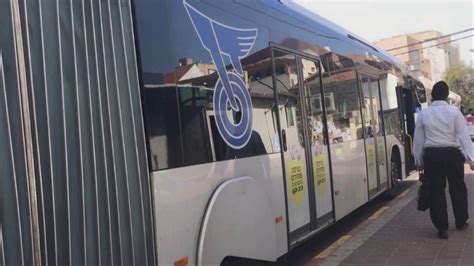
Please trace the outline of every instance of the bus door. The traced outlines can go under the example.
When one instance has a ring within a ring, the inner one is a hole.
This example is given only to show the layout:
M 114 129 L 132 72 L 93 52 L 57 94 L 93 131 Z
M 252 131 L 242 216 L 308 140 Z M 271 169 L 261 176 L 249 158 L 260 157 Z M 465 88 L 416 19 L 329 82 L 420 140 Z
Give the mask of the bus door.
M 373 104 L 377 132 L 375 132 L 377 145 L 377 164 L 379 172 L 379 176 L 380 190 L 385 190 L 388 186 L 388 158 L 386 146 L 386 136 L 385 127 L 383 119 L 383 107 L 384 109 L 381 93 L 380 80 L 372 80 L 371 85 L 371 94 L 376 95 L 377 99 L 375 99 Z
M 382 110 L 381 105 L 380 93 L 378 80 L 375 78 L 367 76 L 360 76 L 363 116 L 364 127 L 365 147 L 367 170 L 369 199 L 373 197 L 383 189 L 382 182 L 384 186 L 386 186 L 387 180 L 387 165 L 385 142 L 381 111 Z
M 333 210 L 333 205 L 329 147 L 327 124 L 325 113 L 326 106 L 333 106 L 334 102 L 331 93 L 324 93 L 320 82 L 319 62 L 315 60 L 301 58 L 301 68 L 302 82 L 305 98 L 306 125 L 308 137 L 308 142 L 310 147 L 309 154 L 312 164 L 312 176 L 314 192 L 316 213 L 315 225 L 313 222 L 313 228 L 318 229 L 326 226 L 334 221 Z
M 401 98 L 402 113 L 401 116 L 402 125 L 405 136 L 404 135 L 406 145 L 405 150 L 406 174 L 408 175 L 410 171 L 416 169 L 414 158 L 412 154 L 412 148 L 415 126 L 416 117 L 415 116 L 416 112 L 421 106 L 417 99 L 415 88 L 411 85 L 408 87 L 399 87 L 400 89 L 399 97 Z M 426 100 L 426 95 L 424 96 L 425 100 Z
M 321 102 L 321 93 L 319 64 L 318 60 L 308 60 L 294 54 L 275 49 L 273 53 L 274 63 L 274 78 L 275 92 L 279 114 L 281 134 L 281 146 L 283 158 L 286 190 L 288 211 L 289 237 L 290 244 L 294 244 L 296 240 L 332 221 L 333 217 L 333 210 L 328 152 L 325 121 L 323 121 L 323 110 Z

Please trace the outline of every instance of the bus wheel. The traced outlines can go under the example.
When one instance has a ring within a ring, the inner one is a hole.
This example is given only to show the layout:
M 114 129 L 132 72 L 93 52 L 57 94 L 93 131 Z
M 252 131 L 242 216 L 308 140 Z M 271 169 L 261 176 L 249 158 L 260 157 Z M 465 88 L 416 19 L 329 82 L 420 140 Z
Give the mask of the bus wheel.
M 396 197 L 398 194 L 400 189 L 401 171 L 402 171 L 401 166 L 401 159 L 399 153 L 398 153 L 394 150 L 392 152 L 390 168 L 390 183 L 391 181 L 390 188 L 389 187 L 386 194 L 388 199 L 392 199 Z

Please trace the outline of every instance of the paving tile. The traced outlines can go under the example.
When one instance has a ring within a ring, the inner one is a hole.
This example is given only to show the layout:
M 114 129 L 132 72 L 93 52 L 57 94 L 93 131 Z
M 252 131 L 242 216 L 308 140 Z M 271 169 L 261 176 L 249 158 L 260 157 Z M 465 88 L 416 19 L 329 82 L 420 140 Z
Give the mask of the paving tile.
M 411 264 L 413 260 L 407 259 L 394 259 L 387 261 L 386 265 L 409 265 Z
M 426 255 L 422 255 L 418 254 L 415 256 L 415 260 L 434 260 L 438 257 L 437 254 L 431 255 L 433 254 Z
M 405 262 L 401 263 L 395 262 L 391 262 L 384 265 L 387 266 L 404 266 L 409 265 L 411 264 L 403 263 Z
M 338 263 L 342 265 L 454 265 L 467 265 L 474 266 L 474 226 L 472 225 L 466 229 L 461 231 L 455 229 L 449 194 L 447 194 L 450 228 L 448 240 L 441 240 L 437 238 L 437 232 L 431 223 L 428 212 L 420 212 L 416 210 L 416 200 L 410 191 L 411 198 L 402 204 L 406 204 L 397 212 L 396 207 L 392 207 L 379 217 L 380 221 L 376 220 L 365 228 L 361 229 L 359 233 L 352 237 L 358 240 L 346 246 L 354 250 L 347 255 L 347 247 L 341 246 L 341 251 L 346 251 L 344 255 L 339 257 L 344 259 Z M 474 175 L 466 175 L 466 183 L 469 193 L 469 203 L 474 202 Z M 474 217 L 474 204 L 469 204 L 470 217 Z M 386 219 L 392 212 L 391 219 Z
M 457 265 L 459 264 L 459 260 L 436 260 L 435 263 L 435 265 Z
M 342 263 L 338 266 L 358 266 L 362 264 L 356 263 Z
M 433 260 L 416 260 L 412 261 L 409 265 L 418 266 L 431 266 L 435 263 L 434 262 Z
M 474 265 L 474 258 L 470 257 L 472 258 L 461 258 L 460 262 L 462 263 L 460 264 L 470 264 L 471 266 Z

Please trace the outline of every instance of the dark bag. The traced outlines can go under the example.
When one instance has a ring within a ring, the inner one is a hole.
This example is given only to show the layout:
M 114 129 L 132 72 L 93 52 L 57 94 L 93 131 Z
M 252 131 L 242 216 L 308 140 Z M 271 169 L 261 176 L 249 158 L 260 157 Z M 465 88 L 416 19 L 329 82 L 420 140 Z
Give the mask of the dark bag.
M 421 211 L 425 211 L 429 209 L 431 204 L 430 193 L 430 183 L 428 179 L 424 176 L 424 171 L 420 169 L 419 174 L 419 179 L 421 183 L 421 184 L 418 189 L 418 196 L 417 201 L 418 203 L 417 210 Z

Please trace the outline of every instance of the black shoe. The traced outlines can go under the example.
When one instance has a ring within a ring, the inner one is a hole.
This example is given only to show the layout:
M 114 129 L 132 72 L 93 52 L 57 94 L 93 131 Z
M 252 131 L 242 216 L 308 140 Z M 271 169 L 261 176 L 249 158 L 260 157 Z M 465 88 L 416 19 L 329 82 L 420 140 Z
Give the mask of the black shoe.
M 462 230 L 466 229 L 469 225 L 470 221 L 470 219 L 469 219 L 461 225 L 456 226 L 456 227 L 458 230 Z
M 446 231 L 439 231 L 438 234 L 438 238 L 443 239 L 448 239 L 448 232 Z

